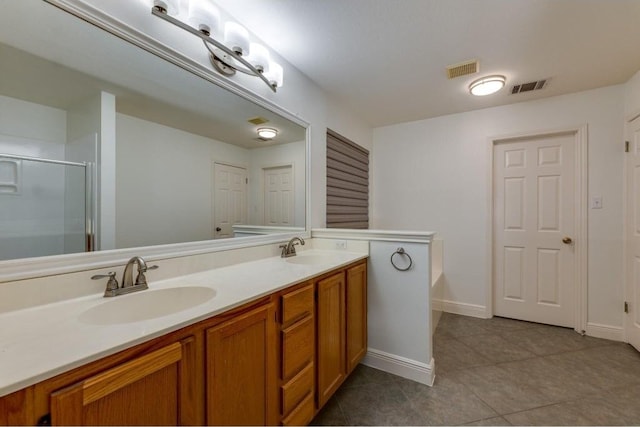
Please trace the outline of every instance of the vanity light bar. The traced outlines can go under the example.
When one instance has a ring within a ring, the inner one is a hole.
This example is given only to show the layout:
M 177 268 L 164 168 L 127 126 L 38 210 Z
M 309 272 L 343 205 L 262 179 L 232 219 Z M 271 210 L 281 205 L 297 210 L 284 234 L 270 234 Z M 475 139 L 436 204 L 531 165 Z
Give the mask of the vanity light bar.
M 170 15 L 161 0 L 155 0 L 151 10 L 152 14 L 188 32 L 201 38 L 210 55 L 211 61 L 217 71 L 226 76 L 230 76 L 238 72 L 257 77 L 270 87 L 273 92 L 277 92 L 277 87 L 281 87 L 283 82 L 283 71 L 280 65 L 268 59 L 268 52 L 261 45 L 256 55 L 249 51 L 248 32 L 237 23 L 229 22 L 225 25 L 225 42 L 227 38 L 232 45 L 231 49 L 211 36 L 213 29 L 208 25 L 198 25 L 197 29 Z M 259 62 L 255 65 L 250 62 L 258 58 Z M 219 25 L 220 20 L 212 19 L 212 21 Z M 268 65 L 263 61 L 268 60 Z

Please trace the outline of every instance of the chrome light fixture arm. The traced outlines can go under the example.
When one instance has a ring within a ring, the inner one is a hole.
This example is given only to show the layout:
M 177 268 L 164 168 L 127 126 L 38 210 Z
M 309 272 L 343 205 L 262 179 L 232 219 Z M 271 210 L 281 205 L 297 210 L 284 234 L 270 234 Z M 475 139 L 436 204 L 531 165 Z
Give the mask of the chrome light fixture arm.
M 228 47 L 204 33 L 173 17 L 169 15 L 161 8 L 154 6 L 152 9 L 152 14 L 176 26 L 201 38 L 205 46 L 210 53 L 212 63 L 218 71 L 227 76 L 232 75 L 237 71 L 250 75 L 258 77 L 266 84 L 270 87 L 273 92 L 277 91 L 276 86 L 272 84 L 266 77 L 244 58 Z M 234 61 L 242 64 L 243 68 L 231 63 L 222 56 L 226 55 Z M 210 45 L 222 51 L 224 55 L 215 52 Z

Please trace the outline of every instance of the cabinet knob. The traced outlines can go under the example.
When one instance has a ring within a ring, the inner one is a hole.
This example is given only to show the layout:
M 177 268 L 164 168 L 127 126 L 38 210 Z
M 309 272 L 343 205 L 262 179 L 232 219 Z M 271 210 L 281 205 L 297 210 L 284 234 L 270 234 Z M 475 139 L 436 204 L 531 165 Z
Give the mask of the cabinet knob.
M 572 239 L 573 238 L 568 237 L 564 237 L 562 240 L 563 243 L 566 244 L 571 244 L 573 242 Z

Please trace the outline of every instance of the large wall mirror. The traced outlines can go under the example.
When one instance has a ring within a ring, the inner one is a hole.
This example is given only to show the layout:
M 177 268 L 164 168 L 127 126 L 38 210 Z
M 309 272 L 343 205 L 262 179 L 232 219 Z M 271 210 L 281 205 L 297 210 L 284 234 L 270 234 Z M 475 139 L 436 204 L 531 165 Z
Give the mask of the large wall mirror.
M 306 226 L 307 129 L 303 122 L 253 102 L 216 85 L 41 0 L 6 1 L 0 20 L 0 262 L 41 256 L 245 237 L 259 234 L 304 231 Z M 276 128 L 277 136 L 269 141 L 258 137 L 257 128 Z

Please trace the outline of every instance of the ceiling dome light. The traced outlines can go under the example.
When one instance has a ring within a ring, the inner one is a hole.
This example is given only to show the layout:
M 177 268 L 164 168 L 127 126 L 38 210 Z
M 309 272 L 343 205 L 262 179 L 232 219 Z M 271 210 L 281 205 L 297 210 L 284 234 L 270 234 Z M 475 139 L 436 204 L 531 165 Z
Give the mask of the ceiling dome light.
M 276 129 L 270 128 L 259 128 L 257 131 L 259 137 L 265 139 L 273 139 L 277 134 L 278 133 Z
M 477 96 L 484 96 L 492 94 L 500 90 L 505 86 L 506 78 L 500 75 L 492 75 L 476 80 L 470 84 L 469 89 L 471 94 Z

